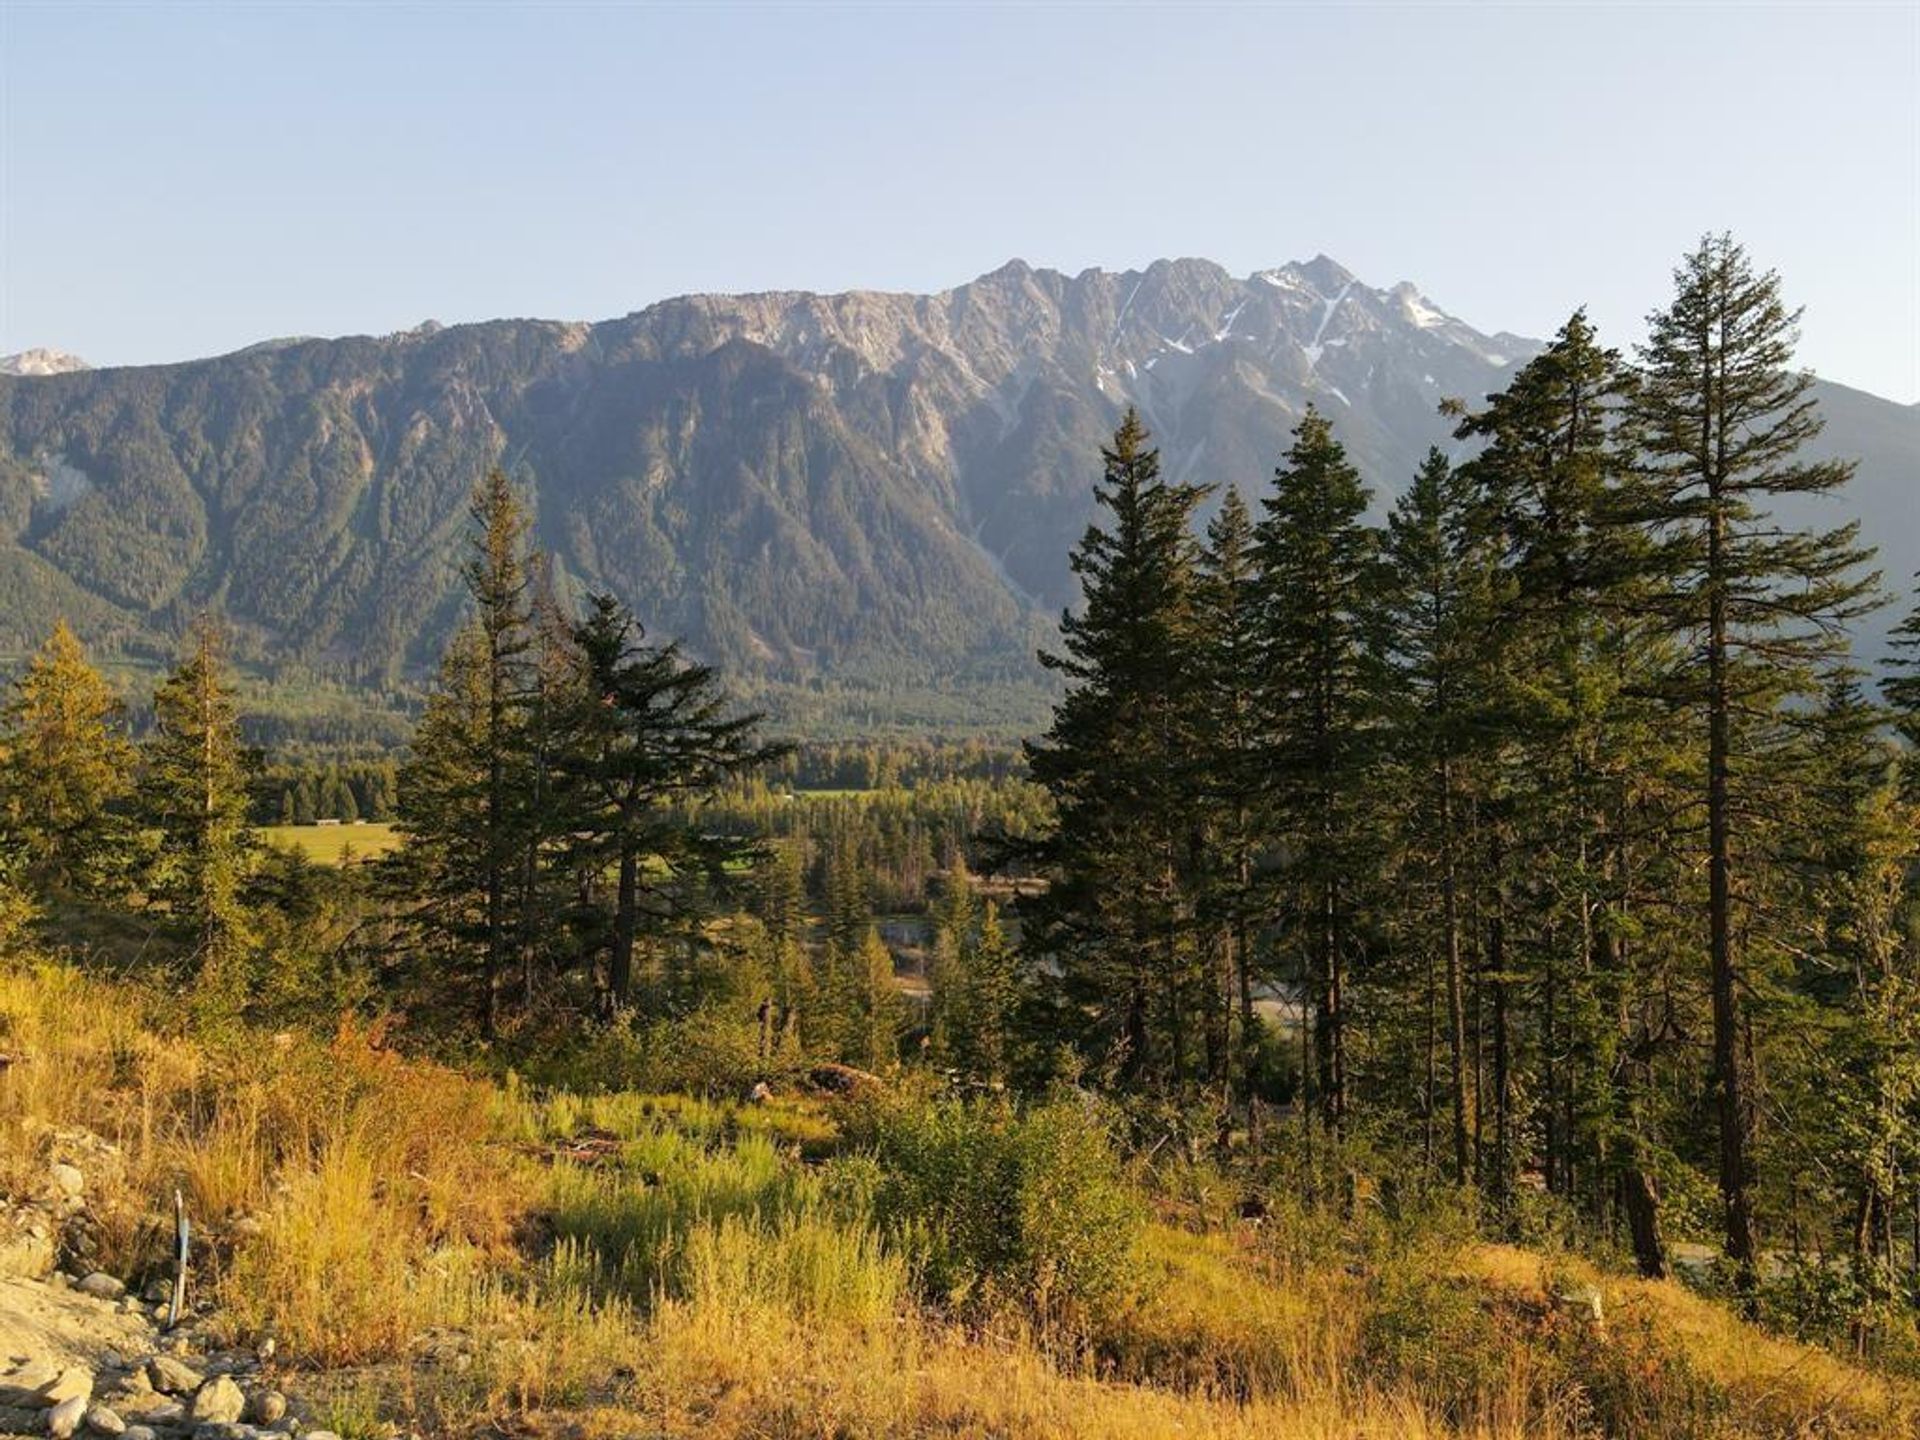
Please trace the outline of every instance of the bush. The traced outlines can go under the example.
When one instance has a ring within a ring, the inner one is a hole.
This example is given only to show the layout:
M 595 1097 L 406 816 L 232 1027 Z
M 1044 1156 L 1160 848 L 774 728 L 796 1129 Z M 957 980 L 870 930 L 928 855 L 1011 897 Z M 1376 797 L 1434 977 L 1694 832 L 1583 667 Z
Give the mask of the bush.
M 934 1298 L 960 1306 L 1020 1302 L 1045 1324 L 1074 1323 L 1104 1313 L 1129 1287 L 1143 1214 L 1101 1122 L 1076 1103 L 1054 1102 L 1020 1113 L 1001 1103 L 885 1101 L 871 1102 L 849 1118 L 849 1134 L 872 1148 L 879 1167 L 872 1201 L 881 1224 L 912 1256 L 922 1285 Z

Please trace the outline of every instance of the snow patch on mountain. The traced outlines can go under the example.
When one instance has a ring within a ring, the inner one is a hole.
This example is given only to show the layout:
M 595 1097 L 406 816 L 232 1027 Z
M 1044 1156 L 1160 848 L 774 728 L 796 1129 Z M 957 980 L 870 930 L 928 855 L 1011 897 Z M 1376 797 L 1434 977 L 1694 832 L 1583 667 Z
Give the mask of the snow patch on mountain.
M 22 377 L 42 377 L 84 371 L 91 368 L 83 359 L 51 348 L 37 347 L 0 358 L 0 374 Z

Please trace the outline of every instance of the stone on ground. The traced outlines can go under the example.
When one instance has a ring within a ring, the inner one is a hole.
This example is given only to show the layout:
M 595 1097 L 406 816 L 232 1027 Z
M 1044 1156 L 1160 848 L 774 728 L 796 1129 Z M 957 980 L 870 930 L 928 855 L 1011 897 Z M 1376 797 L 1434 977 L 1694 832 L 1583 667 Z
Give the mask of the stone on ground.
M 229 1376 L 221 1375 L 209 1380 L 195 1393 L 189 1412 L 191 1418 L 197 1422 L 219 1424 L 232 1424 L 238 1422 L 246 1406 L 246 1397 L 240 1387 Z

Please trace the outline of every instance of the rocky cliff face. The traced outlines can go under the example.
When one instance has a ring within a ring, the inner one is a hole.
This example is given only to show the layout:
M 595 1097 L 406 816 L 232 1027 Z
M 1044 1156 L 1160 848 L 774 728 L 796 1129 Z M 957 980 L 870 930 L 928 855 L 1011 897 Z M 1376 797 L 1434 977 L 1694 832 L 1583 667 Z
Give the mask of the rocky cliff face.
M 987 682 L 1030 673 L 1032 647 L 1074 592 L 1065 556 L 1089 517 L 1100 444 L 1128 405 L 1139 406 L 1177 476 L 1259 489 L 1309 403 L 1327 412 L 1377 491 L 1394 493 L 1430 444 L 1448 441 L 1438 401 L 1495 390 L 1535 343 L 1473 329 L 1406 285 L 1374 289 L 1323 257 L 1239 278 L 1204 260 L 1160 261 L 1141 272 L 1061 274 L 1015 263 L 940 295 L 779 293 L 678 298 L 600 325 L 507 320 L 374 338 L 285 341 L 194 364 L 0 379 L 0 651 L 21 646 L 65 612 L 96 642 L 160 651 L 194 608 L 218 604 L 235 620 L 250 658 L 382 685 L 426 673 L 455 620 L 466 491 L 483 466 L 499 462 L 524 479 L 562 586 L 619 591 L 656 632 L 684 634 L 701 653 L 747 672 L 790 681 Z M 1874 452 L 1856 498 L 1882 543 L 1916 543 L 1911 471 L 1920 436 L 1914 409 L 1837 391 L 1831 448 L 1858 436 Z

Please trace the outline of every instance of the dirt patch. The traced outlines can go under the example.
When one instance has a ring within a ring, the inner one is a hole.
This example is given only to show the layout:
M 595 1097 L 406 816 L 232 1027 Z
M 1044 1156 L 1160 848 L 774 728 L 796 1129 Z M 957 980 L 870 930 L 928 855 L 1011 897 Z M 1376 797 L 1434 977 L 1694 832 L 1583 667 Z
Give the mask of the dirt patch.
M 122 1310 L 117 1303 L 94 1298 L 71 1289 L 19 1276 L 0 1276 L 0 1358 L 15 1361 L 43 1358 L 57 1365 L 82 1364 L 95 1366 L 108 1356 L 131 1357 L 151 1353 L 158 1345 L 156 1324 L 149 1318 Z

